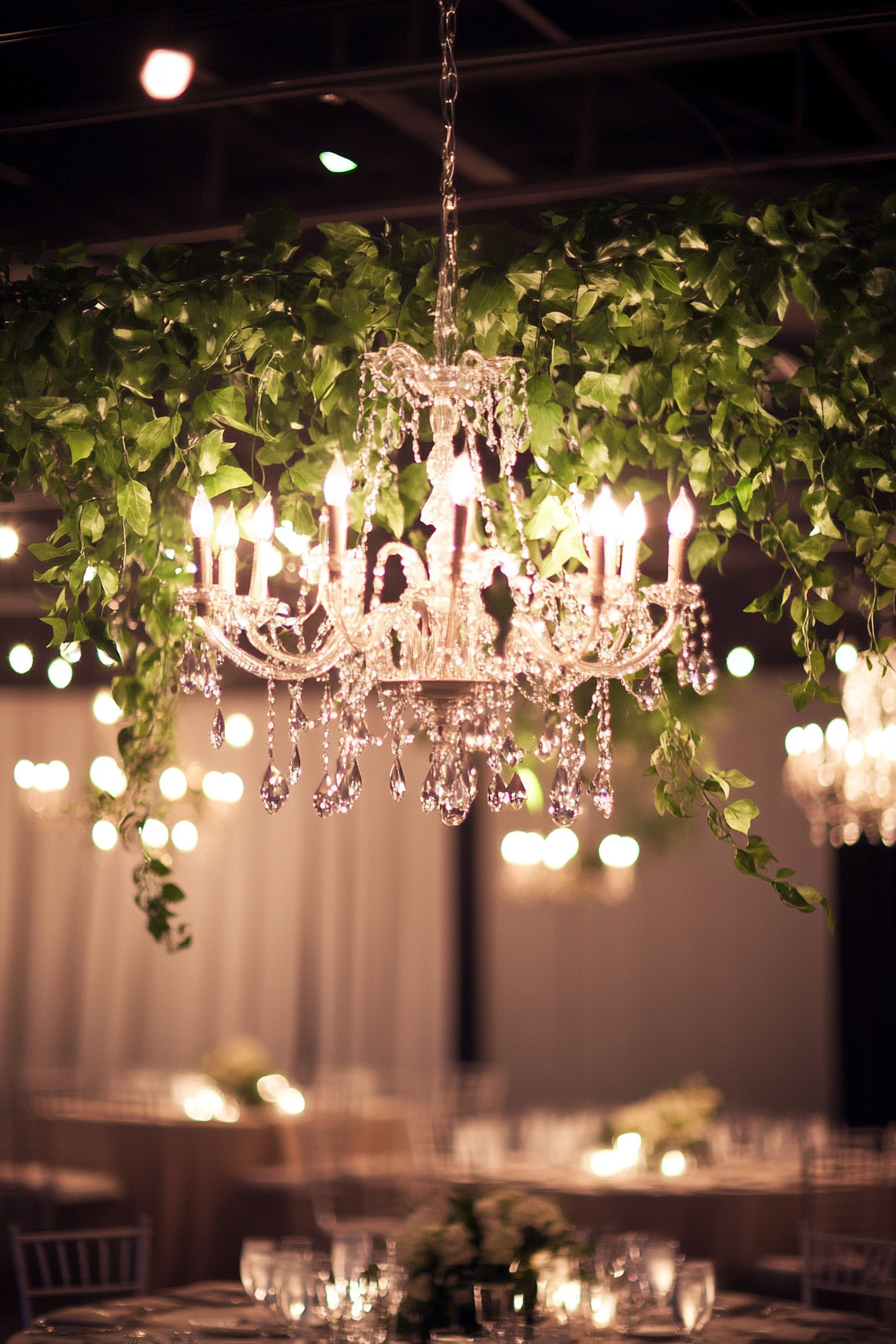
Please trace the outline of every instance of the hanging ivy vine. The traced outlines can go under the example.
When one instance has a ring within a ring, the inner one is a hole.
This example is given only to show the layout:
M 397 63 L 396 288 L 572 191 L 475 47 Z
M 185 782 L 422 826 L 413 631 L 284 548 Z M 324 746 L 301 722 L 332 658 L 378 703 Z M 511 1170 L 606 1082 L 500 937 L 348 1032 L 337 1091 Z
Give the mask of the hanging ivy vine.
M 521 503 L 530 555 L 545 575 L 586 560 L 569 486 L 591 491 L 605 478 L 650 497 L 688 483 L 699 503 L 700 525 L 688 552 L 692 574 L 722 561 L 731 538 L 744 533 L 780 564 L 780 581 L 748 608 L 775 622 L 786 615 L 805 675 L 790 688 L 796 706 L 833 698 L 823 679 L 841 583 L 859 585 L 873 644 L 877 614 L 892 608 L 896 586 L 894 421 L 896 417 L 896 201 L 857 219 L 826 194 L 745 215 L 720 198 L 675 199 L 663 210 L 604 204 L 547 216 L 539 244 L 523 255 L 509 229 L 470 229 L 461 241 L 462 334 L 484 354 L 520 353 L 529 365 L 532 432 Z M 8 253 L 0 300 L 0 498 L 35 486 L 58 502 L 60 518 L 51 536 L 31 549 L 40 566 L 35 578 L 57 592 L 45 616 L 53 643 L 91 640 L 120 664 L 112 689 L 125 717 L 118 744 L 130 786 L 121 801 L 102 800 L 132 844 L 149 810 L 159 769 L 173 746 L 175 677 L 187 632 L 174 604 L 191 559 L 188 502 L 201 481 L 210 496 L 247 512 L 266 489 L 275 489 L 280 514 L 302 533 L 312 534 L 334 449 L 355 457 L 359 354 L 381 340 L 403 339 L 424 351 L 431 346 L 436 277 L 434 233 L 388 226 L 378 235 L 352 224 L 324 225 L 308 244 L 294 216 L 276 210 L 252 218 L 231 250 L 130 246 L 111 275 L 85 264 L 82 247 L 63 249 L 51 263 L 31 256 L 28 278 L 11 280 Z M 696 738 L 669 701 L 653 763 L 657 809 L 679 815 L 701 808 L 742 871 L 769 881 L 781 899 L 805 912 L 824 902 L 816 890 L 794 883 L 750 826 L 757 810 L 749 797 L 730 802 L 729 791 L 750 787 L 742 774 L 701 769 Z M 176 910 L 183 895 L 162 862 L 145 858 L 136 869 L 137 896 L 153 936 L 175 948 L 189 941 Z M 392 535 L 421 539 L 417 519 L 427 488 L 424 468 L 411 463 L 381 493 L 376 523 Z M 818 334 L 789 378 L 772 381 L 773 343 L 792 299 L 808 310 Z M 829 559 L 834 549 L 848 557 L 852 571 L 840 580 Z M 519 549 L 513 526 L 506 526 L 500 544 Z

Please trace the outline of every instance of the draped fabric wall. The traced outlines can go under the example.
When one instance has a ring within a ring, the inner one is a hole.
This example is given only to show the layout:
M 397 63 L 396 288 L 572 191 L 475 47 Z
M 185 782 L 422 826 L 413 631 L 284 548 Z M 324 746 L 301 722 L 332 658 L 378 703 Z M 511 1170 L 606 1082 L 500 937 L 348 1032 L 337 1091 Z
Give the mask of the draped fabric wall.
M 72 774 L 64 802 L 72 804 L 86 793 L 89 763 L 97 754 L 114 754 L 115 729 L 97 724 L 90 713 L 91 693 L 2 691 L 0 702 L 0 1061 L 74 1066 L 84 1087 L 102 1086 L 116 1071 L 133 1067 L 190 1068 L 203 1050 L 239 1032 L 257 1035 L 279 1064 L 300 1069 L 305 1078 L 317 1070 L 362 1066 L 417 1076 L 438 1073 L 451 1054 L 452 837 L 436 818 L 421 816 L 412 795 L 427 766 L 423 754 L 405 760 L 412 797 L 396 806 L 387 789 L 390 753 L 371 751 L 361 761 L 365 790 L 350 816 L 320 821 L 309 800 L 321 774 L 319 732 L 309 735 L 303 777 L 278 817 L 268 817 L 256 794 L 265 763 L 264 702 L 252 693 L 225 696 L 225 712 L 241 709 L 252 717 L 256 734 L 248 748 L 212 751 L 208 739 L 210 704 L 194 698 L 181 706 L 179 763 L 239 772 L 246 793 L 239 804 L 171 804 L 170 820 L 189 815 L 199 826 L 200 842 L 193 854 L 176 855 L 176 875 L 189 894 L 184 913 L 194 930 L 194 948 L 171 957 L 152 943 L 131 900 L 132 853 L 94 849 L 83 817 L 37 815 L 12 780 L 15 761 L 63 759 Z M 285 710 L 278 726 L 278 761 L 286 768 Z

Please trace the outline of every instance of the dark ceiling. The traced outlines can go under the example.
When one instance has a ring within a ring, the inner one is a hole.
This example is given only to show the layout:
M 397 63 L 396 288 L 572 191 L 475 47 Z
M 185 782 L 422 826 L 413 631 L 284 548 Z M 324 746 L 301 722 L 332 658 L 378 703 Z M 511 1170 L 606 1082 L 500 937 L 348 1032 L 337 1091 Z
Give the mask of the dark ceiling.
M 224 236 L 250 212 L 267 203 L 290 203 L 304 218 L 418 216 L 434 213 L 439 153 L 437 6 L 435 0 L 302 0 L 251 4 L 67 3 L 10 0 L 0 41 L 0 181 L 3 241 L 107 244 L 137 236 Z M 611 194 L 666 196 L 674 186 L 723 185 L 739 196 L 781 195 L 821 178 L 844 178 L 874 189 L 896 183 L 896 120 L 891 92 L 896 69 L 896 6 L 846 5 L 819 13 L 807 4 L 736 0 L 632 0 L 624 5 L 574 0 L 460 0 L 458 21 L 460 177 L 466 219 L 495 208 L 523 222 L 548 203 Z M 197 61 L 197 77 L 177 103 L 155 103 L 143 93 L 137 76 L 146 51 L 162 44 L 188 50 Z M 317 157 L 328 148 L 356 161 L 357 171 L 334 177 Z
M 0 38 L 0 242 L 53 247 L 81 240 L 100 264 L 131 238 L 222 241 L 235 235 L 246 214 L 270 204 L 289 204 L 310 224 L 338 217 L 376 224 L 383 216 L 423 222 L 436 214 L 441 133 L 438 100 L 438 20 L 436 0 L 294 0 L 290 3 L 64 3 L 58 0 L 7 0 Z M 628 0 L 459 0 L 458 174 L 464 223 L 500 213 L 526 238 L 547 206 L 606 195 L 665 200 L 675 190 L 720 186 L 741 200 L 784 196 L 823 181 L 842 180 L 866 200 L 896 189 L 896 5 L 850 4 L 822 11 L 796 0 Z M 707 577 L 718 652 L 747 641 L 766 663 L 788 660 L 787 629 L 739 613 L 768 584 L 761 557 L 746 543 L 732 549 L 724 581 Z M 0 682 L 12 679 L 5 655 L 17 638 L 43 645 L 30 586 L 31 560 L 21 552 L 15 561 L 0 561 Z M 191 88 L 175 103 L 154 103 L 139 86 L 139 69 L 148 50 L 161 45 L 188 50 L 198 66 Z M 15 521 L 32 541 L 46 536 L 48 517 L 31 498 L 14 506 Z M 358 169 L 335 177 L 317 157 L 326 149 L 351 158 Z M 94 661 L 90 654 L 76 668 L 76 681 L 87 679 Z M 46 655 L 26 680 L 44 681 Z

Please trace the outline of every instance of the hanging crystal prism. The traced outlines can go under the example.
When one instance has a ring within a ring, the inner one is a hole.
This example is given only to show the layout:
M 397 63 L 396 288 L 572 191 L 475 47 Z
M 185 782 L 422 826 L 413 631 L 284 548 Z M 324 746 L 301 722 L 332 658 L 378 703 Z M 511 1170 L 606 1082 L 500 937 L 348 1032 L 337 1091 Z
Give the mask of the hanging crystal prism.
M 181 688 L 185 694 L 192 694 L 201 688 L 201 680 L 198 663 L 193 649 L 188 645 L 185 650 L 180 669 L 179 680 Z
M 400 801 L 405 796 L 407 789 L 404 773 L 401 764 L 400 759 L 396 757 L 391 770 L 389 784 L 392 798 L 396 801 Z
M 302 769 L 301 759 L 298 745 L 294 745 L 288 772 L 290 784 L 294 785 L 298 783 L 301 777 Z
M 272 760 L 269 760 L 260 789 L 260 797 L 267 811 L 272 814 L 278 812 L 289 795 L 289 786 L 285 778 Z
M 209 734 L 211 746 L 215 749 L 220 749 L 224 743 L 225 735 L 225 723 L 220 703 L 218 703 Z

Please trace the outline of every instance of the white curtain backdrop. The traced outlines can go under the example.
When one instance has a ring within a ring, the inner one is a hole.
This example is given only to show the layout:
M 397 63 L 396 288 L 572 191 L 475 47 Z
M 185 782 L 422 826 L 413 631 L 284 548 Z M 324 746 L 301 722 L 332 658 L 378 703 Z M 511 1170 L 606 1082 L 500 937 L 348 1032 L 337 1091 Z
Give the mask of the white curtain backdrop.
M 120 1070 L 139 1067 L 190 1068 L 203 1050 L 240 1032 L 260 1038 L 280 1066 L 312 1072 L 359 1066 L 416 1076 L 438 1074 L 451 1055 L 451 1005 L 453 836 L 436 818 L 421 815 L 415 796 L 427 764 L 422 753 L 405 759 L 410 795 L 399 805 L 388 795 L 389 750 L 370 750 L 361 760 L 364 790 L 351 815 L 321 821 L 310 804 L 321 770 L 319 731 L 304 738 L 304 776 L 277 817 L 268 817 L 256 793 L 266 761 L 263 697 L 250 693 L 225 695 L 225 713 L 241 710 L 252 717 L 256 733 L 248 748 L 212 750 L 207 735 L 213 707 L 199 696 L 182 702 L 178 763 L 199 778 L 209 768 L 242 775 L 246 791 L 240 803 L 170 804 L 169 822 L 188 815 L 200 829 L 197 850 L 176 857 L 175 876 L 189 894 L 183 911 L 194 933 L 194 947 L 171 957 L 152 942 L 131 899 L 132 853 L 95 849 L 84 817 L 35 813 L 12 777 L 16 760 L 64 760 L 72 776 L 62 801 L 70 807 L 87 794 L 89 762 L 99 754 L 115 755 L 115 728 L 97 724 L 90 711 L 92 692 L 0 692 L 0 1063 L 73 1067 L 84 1087 L 100 1087 Z M 286 771 L 286 693 L 278 720 L 277 760 Z

